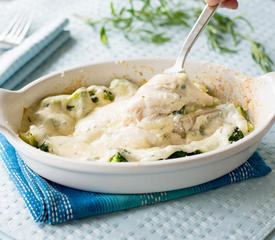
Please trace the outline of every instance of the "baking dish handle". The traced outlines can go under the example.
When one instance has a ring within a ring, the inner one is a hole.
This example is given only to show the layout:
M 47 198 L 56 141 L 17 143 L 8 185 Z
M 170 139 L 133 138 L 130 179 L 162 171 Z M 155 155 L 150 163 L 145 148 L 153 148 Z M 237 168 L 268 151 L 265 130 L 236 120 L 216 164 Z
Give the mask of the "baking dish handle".
M 2 133 L 3 135 L 10 139 L 10 138 L 14 138 L 13 139 L 17 137 L 18 137 L 14 132 L 7 127 L 3 125 L 0 123 L 0 134 Z
M 17 93 L 15 92 L 3 89 L 0 88 L 0 133 L 3 133 L 6 137 L 10 137 L 14 138 L 18 136 L 10 129 L 10 128 L 6 119 L 5 118 L 6 114 L 5 112 L 8 108 L 8 103 L 11 107 L 10 106 L 10 111 L 13 111 L 12 104 L 10 104 L 10 97 Z
M 269 78 L 271 81 L 271 88 L 272 88 L 271 90 L 273 94 L 272 97 L 273 95 L 273 103 L 275 103 L 275 72 L 269 72 L 271 73 L 267 73 L 267 74 L 263 76 Z M 275 123 L 275 106 L 273 105 L 274 106 L 272 114 L 272 122 Z

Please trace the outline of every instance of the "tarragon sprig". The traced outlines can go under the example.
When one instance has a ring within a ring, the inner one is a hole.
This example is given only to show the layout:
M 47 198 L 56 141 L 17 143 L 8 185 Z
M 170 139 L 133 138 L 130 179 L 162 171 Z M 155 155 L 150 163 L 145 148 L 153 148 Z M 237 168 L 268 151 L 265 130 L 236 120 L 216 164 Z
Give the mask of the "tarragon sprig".
M 110 4 L 110 16 L 98 20 L 92 21 L 91 19 L 81 16 L 77 16 L 89 25 L 94 27 L 100 25 L 100 39 L 105 45 L 109 45 L 107 34 L 112 29 L 116 29 L 123 32 L 124 36 L 132 42 L 137 36 L 139 40 L 157 44 L 161 44 L 170 41 L 171 37 L 167 35 L 166 31 L 167 27 L 176 26 L 187 28 L 195 21 L 203 9 L 195 7 L 189 8 L 185 7 L 182 0 L 177 2 L 165 0 L 128 0 L 127 6 L 122 6 L 116 9 L 112 1 Z M 274 63 L 267 53 L 263 45 L 259 42 L 255 41 L 249 36 L 244 35 L 238 32 L 238 23 L 242 21 L 248 25 L 252 32 L 254 31 L 253 27 L 247 19 L 242 16 L 231 18 L 216 12 L 212 19 L 206 27 L 205 32 L 212 49 L 225 53 L 237 53 L 238 49 L 237 48 L 242 41 L 249 41 L 251 45 L 251 55 L 254 62 L 260 66 L 265 72 L 272 71 L 274 68 Z M 232 47 L 228 46 L 228 39 L 232 39 L 233 43 Z
M 246 23 L 252 32 L 255 31 L 253 27 L 248 20 L 241 16 L 234 17 L 232 19 L 216 12 L 212 19 L 206 27 L 206 34 L 210 43 L 212 48 L 221 52 L 232 53 L 237 53 L 236 47 L 244 40 L 249 41 L 251 45 L 251 55 L 253 60 L 266 72 L 271 72 L 274 66 L 274 63 L 267 53 L 264 47 L 261 43 L 254 40 L 250 37 L 237 32 L 237 22 L 242 21 Z M 226 40 L 230 36 L 234 43 L 234 49 L 223 46 L 227 43 Z M 202 9 L 193 9 L 194 15 L 196 17 L 198 17 Z

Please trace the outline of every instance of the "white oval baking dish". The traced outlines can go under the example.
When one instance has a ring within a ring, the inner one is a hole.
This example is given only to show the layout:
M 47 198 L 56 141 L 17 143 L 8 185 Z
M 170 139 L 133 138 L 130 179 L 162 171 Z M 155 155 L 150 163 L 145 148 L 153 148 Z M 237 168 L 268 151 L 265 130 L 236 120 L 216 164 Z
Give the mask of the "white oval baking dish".
M 112 163 L 96 162 L 91 162 L 66 158 L 47 153 L 28 145 L 19 138 L 17 133 L 20 128 L 23 110 L 40 99 L 49 95 L 70 92 L 81 86 L 87 86 L 93 84 L 108 84 L 113 78 L 124 77 L 138 82 L 151 77 L 173 64 L 175 59 L 143 58 L 130 60 L 94 63 L 51 74 L 40 78 L 18 91 L 9 91 L 0 89 L 0 131 L 7 137 L 9 141 L 16 149 L 26 164 L 40 175 L 52 181 L 74 188 L 98 192 L 119 193 L 141 193 L 173 190 L 197 185 L 219 177 L 229 172 L 242 164 L 252 155 L 261 139 L 275 121 L 275 72 L 264 75 L 258 78 L 250 78 L 227 68 L 206 62 L 196 61 L 188 61 L 185 65 L 186 72 L 192 80 L 203 82 L 210 88 L 211 93 L 224 100 L 232 101 L 236 104 L 241 104 L 245 109 L 249 109 L 249 114 L 255 125 L 255 130 L 244 138 L 228 146 L 209 152 L 189 157 L 151 162 Z

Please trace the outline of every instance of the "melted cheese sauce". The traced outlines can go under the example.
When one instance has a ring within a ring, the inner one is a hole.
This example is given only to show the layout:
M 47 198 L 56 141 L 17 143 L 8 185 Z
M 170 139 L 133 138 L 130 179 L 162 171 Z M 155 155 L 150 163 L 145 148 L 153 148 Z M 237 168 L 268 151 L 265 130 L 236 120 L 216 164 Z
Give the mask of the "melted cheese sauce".
M 232 103 L 220 104 L 218 100 L 208 94 L 199 86 L 188 79 L 185 73 L 178 73 L 173 75 L 161 74 L 157 75 L 141 87 L 129 81 L 122 79 L 114 79 L 108 88 L 103 86 L 91 86 L 87 88 L 80 88 L 71 95 L 61 95 L 48 97 L 33 105 L 25 111 L 22 122 L 21 132 L 27 132 L 31 134 L 39 146 L 46 144 L 50 153 L 58 155 L 78 159 L 82 159 L 94 161 L 108 161 L 114 154 L 119 153 L 129 161 L 154 161 L 167 158 L 176 151 L 192 152 L 198 150 L 205 152 L 230 144 L 228 139 L 237 126 L 245 136 L 248 132 L 247 120 Z

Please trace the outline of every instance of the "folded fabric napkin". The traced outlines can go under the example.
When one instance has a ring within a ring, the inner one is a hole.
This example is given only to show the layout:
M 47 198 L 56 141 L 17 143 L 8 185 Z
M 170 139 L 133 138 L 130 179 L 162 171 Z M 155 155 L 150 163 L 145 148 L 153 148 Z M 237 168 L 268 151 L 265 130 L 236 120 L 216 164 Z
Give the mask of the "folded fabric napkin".
M 206 183 L 191 187 L 179 190 L 165 192 L 145 194 L 130 194 L 126 195 L 110 194 L 106 194 L 77 190 L 54 183 L 41 177 L 32 171 L 23 161 L 4 136 L 0 134 L 0 156 L 11 179 L 23 198 L 35 221 L 55 224 L 74 219 L 78 219 L 90 216 L 112 212 L 130 208 L 148 205 L 198 193 L 217 188 L 229 184 L 241 181 L 246 179 L 263 176 L 272 171 L 265 163 L 257 152 L 246 162 L 238 168 L 222 177 Z
M 68 31 L 64 31 L 64 27 L 68 24 L 68 19 L 59 19 L 47 25 L 36 32 L 24 40 L 22 44 L 6 52 L 0 56 L 0 88 L 13 89 L 19 84 L 33 71 L 44 61 L 69 39 L 70 35 Z

